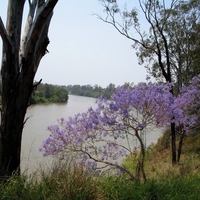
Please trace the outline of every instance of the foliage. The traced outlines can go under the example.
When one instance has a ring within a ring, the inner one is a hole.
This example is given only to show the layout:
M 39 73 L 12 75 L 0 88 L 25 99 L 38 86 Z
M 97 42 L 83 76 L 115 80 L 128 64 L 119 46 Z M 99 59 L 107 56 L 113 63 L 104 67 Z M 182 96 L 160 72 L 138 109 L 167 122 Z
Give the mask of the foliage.
M 198 199 L 200 196 L 197 191 L 199 190 L 199 186 L 198 182 L 200 179 L 199 174 L 198 176 L 182 177 L 180 177 L 176 179 L 162 179 L 158 181 L 154 180 L 152 180 L 148 181 L 143 184 L 137 182 L 135 183 L 129 181 L 129 180 L 122 178 L 111 177 L 106 179 L 102 181 L 102 183 L 101 187 L 103 187 L 105 193 L 107 198 L 105 199 L 114 200 L 120 200 L 125 199 L 130 200 L 134 199 L 139 200 L 147 200 L 151 199 L 160 200 L 171 200 L 194 199 Z
M 178 87 L 181 88 L 183 84 L 188 85 L 192 78 L 200 73 L 199 63 L 200 59 L 199 53 L 200 47 L 200 39 L 199 35 L 200 31 L 200 11 L 199 0 L 191 0 L 187 1 L 180 1 L 175 3 L 174 8 L 165 11 L 170 13 L 169 17 L 166 21 L 165 32 L 168 36 L 168 40 L 170 57 L 170 61 L 173 70 L 176 77 Z
M 95 86 L 87 85 L 82 85 L 84 86 L 78 85 L 70 85 L 66 86 L 66 88 L 69 92 L 70 94 L 82 96 L 94 97 L 95 98 L 104 97 L 110 99 L 112 94 L 114 93 L 116 88 L 115 84 L 111 83 L 105 88 L 100 87 L 102 86 L 94 85 Z M 122 87 L 125 88 L 131 88 L 133 87 L 133 83 L 130 83 L 132 84 L 126 82 Z
M 122 176 L 125 173 L 129 175 L 132 180 L 138 180 L 142 177 L 145 181 L 146 179 L 144 168 L 145 154 L 145 148 L 143 138 L 144 131 L 147 131 L 149 127 L 153 125 L 160 126 L 168 126 L 173 119 L 177 126 L 181 126 L 183 131 L 189 134 L 195 127 L 199 127 L 199 108 L 200 76 L 193 78 L 189 86 L 183 88 L 182 93 L 175 99 L 171 92 L 171 84 L 165 85 L 166 84 L 157 85 L 153 84 L 143 85 L 139 85 L 133 89 L 118 88 L 109 101 L 103 98 L 100 98 L 96 109 L 89 108 L 87 112 L 75 115 L 75 117 L 67 120 L 61 118 L 58 125 L 47 127 L 51 134 L 47 140 L 43 144 L 42 151 L 44 156 L 53 155 L 59 155 L 63 160 L 68 154 L 75 156 L 75 161 L 79 164 L 84 165 L 92 170 L 98 170 L 102 168 L 116 169 Z M 126 157 L 128 155 L 135 169 L 135 173 L 126 168 L 119 160 Z M 133 142 L 135 137 L 139 142 L 139 152 Z
M 179 124 L 182 125 L 183 125 L 184 130 L 188 133 L 196 133 L 200 127 L 199 128 L 200 112 L 200 75 L 198 76 L 193 78 L 189 86 L 183 86 L 181 92 L 175 100 L 173 109 L 177 116 L 177 119 L 179 119 Z
M 113 93 L 115 90 L 116 89 L 114 84 L 110 83 L 106 88 L 102 88 L 101 86 L 96 85 L 92 86 L 90 85 L 86 85 L 80 86 L 82 85 L 70 85 L 66 86 L 66 88 L 69 92 L 71 94 L 82 96 L 86 96 L 91 97 L 98 98 L 102 96 L 108 98 L 110 98 Z
M 135 9 L 128 11 L 126 6 L 121 10 L 116 1 L 101 0 L 103 7 L 104 5 L 106 15 L 104 18 L 99 16 L 100 19 L 109 24 L 113 25 L 116 30 L 121 34 L 134 42 L 133 47 L 137 50 L 136 54 L 139 59 L 139 64 L 146 64 L 146 68 L 149 69 L 149 74 L 158 80 L 163 82 L 163 81 L 171 83 L 174 82 L 173 72 L 172 65 L 170 61 L 170 47 L 168 41 L 168 34 L 165 33 L 167 21 L 170 16 L 169 10 L 173 9 L 177 2 L 178 1 L 173 0 L 168 4 L 163 1 L 155 0 L 151 0 L 143 1 L 139 0 L 139 8 L 146 22 L 145 29 L 142 29 L 140 20 L 139 19 L 139 11 Z M 177 164 L 176 147 L 175 141 L 176 139 L 175 125 L 173 121 L 171 122 L 172 152 L 172 164 Z M 171 93 L 174 94 L 174 90 L 175 89 L 171 88 Z
M 84 86 L 78 85 L 69 85 L 67 86 L 66 87 L 66 88 L 70 94 L 82 96 L 94 97 L 95 98 L 100 97 L 103 91 L 103 88 L 102 87 L 97 85 L 93 86 L 89 85 L 82 85 Z
M 31 97 L 30 102 L 31 104 L 40 103 L 48 103 L 63 102 L 67 102 L 68 100 L 68 92 L 65 88 L 64 86 L 57 86 L 49 84 L 44 84 L 40 83 L 37 87 L 37 88 L 33 93 Z
M 29 177 L 22 175 L 21 177 L 13 175 L 6 184 L 0 186 L 0 199 L 3 200 L 27 199 L 31 200 L 42 199 L 55 200 L 55 199 L 62 200 L 70 199 L 81 200 L 104 200 L 103 195 L 98 185 L 98 180 L 93 179 L 93 176 L 79 167 L 67 165 L 66 167 L 60 165 L 59 167 L 57 166 L 47 173 L 40 170 L 40 177 L 34 175 Z
M 84 172 L 70 173 L 66 170 L 63 170 L 56 173 L 47 174 L 42 176 L 40 182 L 33 178 L 28 180 L 28 177 L 20 177 L 14 176 L 4 185 L 0 184 L 0 194 L 1 200 L 13 200 L 17 199 L 26 200 L 36 200 L 34 199 L 43 200 L 52 200 L 56 199 L 61 200 L 71 199 L 80 200 L 130 200 L 147 200 L 151 199 L 162 200 L 172 200 L 195 199 L 200 199 L 199 189 L 200 174 L 193 175 L 174 178 L 175 179 L 168 178 L 156 180 L 150 180 L 145 183 L 133 182 L 122 177 L 110 176 L 111 177 L 103 176 L 95 177 Z
M 153 77 L 160 81 L 164 79 L 165 81 L 177 83 L 179 90 L 183 84 L 188 84 L 193 77 L 199 74 L 199 62 L 200 34 L 200 17 L 199 0 L 181 1 L 172 0 L 168 1 L 151 0 L 143 1 L 139 0 L 139 7 L 128 10 L 126 4 L 122 9 L 117 1 L 100 0 L 104 8 L 105 16 L 103 17 L 97 15 L 100 19 L 109 24 L 110 24 L 121 34 L 134 42 L 133 47 L 136 51 L 139 60 L 139 64 L 144 64 L 150 74 L 149 78 Z M 145 26 L 142 26 L 145 20 Z
M 51 133 L 48 139 L 45 141 L 41 150 L 44 156 L 53 155 L 60 155 L 62 159 L 69 154 L 74 155 L 76 161 L 95 171 L 101 168 L 101 167 L 116 168 L 118 172 L 127 173 L 132 180 L 139 180 L 141 175 L 146 180 L 144 169 L 145 148 L 143 140 L 143 136 L 144 132 L 149 126 L 156 125 L 162 126 L 170 123 L 171 116 L 170 107 L 173 101 L 173 96 L 169 91 L 170 85 L 156 85 L 150 84 L 148 85 L 140 85 L 132 90 L 130 89 L 118 88 L 109 101 L 103 98 L 99 98 L 97 109 L 89 108 L 87 112 L 81 114 L 77 114 L 74 118 L 70 118 L 65 121 L 62 117 L 59 121 L 59 125 L 49 126 L 48 129 Z M 135 161 L 135 156 L 134 149 L 137 148 L 132 142 L 135 137 L 138 141 L 141 152 L 137 157 L 138 167 L 134 175 L 118 162 L 118 158 L 126 157 L 127 154 L 131 154 Z M 103 163 L 105 165 L 96 165 L 99 163 Z

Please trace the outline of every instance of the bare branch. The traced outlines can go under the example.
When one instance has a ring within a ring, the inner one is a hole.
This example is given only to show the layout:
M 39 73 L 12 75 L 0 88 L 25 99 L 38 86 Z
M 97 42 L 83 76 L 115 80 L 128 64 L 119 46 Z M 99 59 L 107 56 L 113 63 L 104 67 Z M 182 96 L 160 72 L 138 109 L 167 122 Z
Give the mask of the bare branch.
M 28 0 L 29 6 L 31 6 L 31 0 Z
M 20 47 L 20 53 L 19 53 L 21 56 L 21 58 L 24 54 L 25 49 L 27 41 L 30 31 L 30 29 L 31 29 L 34 18 L 35 11 L 37 4 L 37 0 L 33 0 L 32 4 L 30 0 L 29 1 L 29 13 L 27 19 L 25 28 Z
M 34 62 L 35 63 L 34 72 L 36 72 L 40 62 L 41 58 L 48 52 L 47 47 L 50 41 L 49 42 L 48 33 L 49 25 L 53 14 L 53 12 L 48 18 L 46 21 L 45 26 L 44 26 L 39 38 L 39 39 L 35 48 L 35 54 L 36 54 Z
M 38 40 L 43 29 L 43 27 L 46 22 L 46 21 L 48 18 L 52 13 L 55 6 L 58 1 L 59 0 L 48 0 L 50 1 L 46 1 L 43 5 L 38 8 L 36 14 L 35 19 L 30 31 L 29 37 L 27 41 L 27 47 L 26 54 L 32 53 L 34 51 L 35 47 L 35 41 L 39 41 Z
M 2 39 L 3 43 L 3 45 L 5 49 L 10 47 L 11 45 L 12 44 L 10 39 L 6 31 L 5 27 L 1 18 L 0 16 L 0 35 Z
M 155 43 L 156 41 L 156 51 L 153 51 L 156 53 L 159 65 L 163 75 L 167 81 L 171 82 L 170 65 L 169 61 L 168 63 L 167 61 L 167 72 L 165 69 L 164 65 L 162 61 L 162 52 L 158 39 L 159 39 L 159 35 L 157 34 L 160 34 L 163 40 L 164 45 L 165 49 L 166 55 L 168 55 L 167 42 L 166 38 L 163 33 L 163 28 L 160 27 L 160 22 L 159 24 L 158 19 L 156 7 L 155 3 L 153 3 L 150 0 L 148 5 L 147 3 L 143 6 L 140 0 L 140 7 L 147 21 L 150 25 L 153 32 Z M 152 18 L 155 22 L 153 24 Z M 150 11 L 154 10 L 153 11 L 153 12 Z M 168 62 L 168 59 L 167 60 Z
M 127 31 L 123 28 L 122 29 L 121 31 L 119 27 L 123 27 L 121 25 L 118 24 L 120 23 L 115 22 L 113 15 L 112 17 L 113 21 L 108 21 L 106 17 L 106 19 L 104 19 L 98 15 L 97 14 L 93 14 L 95 15 L 99 18 L 98 19 L 102 20 L 104 22 L 112 25 L 120 34 L 133 41 L 137 44 L 138 44 L 145 48 L 151 50 L 155 50 L 149 46 L 148 46 L 144 43 L 140 41 L 135 38 L 130 36 Z
M 38 5 L 38 8 L 42 6 L 45 2 L 45 0 L 38 0 L 37 7 Z
M 41 78 L 39 82 L 34 84 L 33 86 L 34 90 L 36 90 L 38 86 L 42 81 L 42 80 Z
M 82 151 L 81 149 L 81 152 L 85 153 L 90 159 L 98 163 L 102 163 L 107 165 L 112 166 L 121 170 L 125 172 L 130 176 L 131 180 L 136 180 L 136 179 L 130 171 L 124 167 L 121 166 L 108 161 L 103 160 L 99 159 L 98 159 L 94 157 L 89 153 L 86 151 Z

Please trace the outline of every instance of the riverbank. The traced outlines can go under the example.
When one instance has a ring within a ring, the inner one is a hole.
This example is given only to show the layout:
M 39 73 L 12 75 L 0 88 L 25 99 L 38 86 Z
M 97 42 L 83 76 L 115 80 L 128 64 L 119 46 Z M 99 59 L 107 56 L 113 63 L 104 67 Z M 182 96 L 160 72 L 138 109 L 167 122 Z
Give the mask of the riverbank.
M 30 200 L 41 199 L 55 200 L 54 199 L 64 200 L 68 199 L 73 200 L 87 200 L 133 200 L 177 200 L 200 199 L 200 188 L 199 184 L 200 178 L 200 152 L 199 147 L 200 139 L 200 135 L 188 136 L 184 141 L 183 150 L 180 164 L 173 167 L 171 166 L 170 151 L 170 137 L 166 135 L 163 138 L 158 140 L 157 144 L 152 147 L 147 153 L 147 159 L 145 165 L 145 169 L 147 173 L 147 181 L 144 183 L 134 182 L 126 179 L 126 177 L 112 176 L 107 176 L 103 175 L 97 176 L 79 168 L 61 167 L 55 166 L 51 173 L 45 172 L 40 168 L 40 181 L 36 180 L 33 175 L 28 177 L 24 176 L 18 177 L 13 176 L 5 185 L 0 185 L 0 199 L 5 200 L 19 199 L 23 200 L 28 199 Z
M 35 83 L 37 85 L 37 89 L 33 91 L 33 92 L 30 99 L 29 103 L 31 104 L 46 103 L 60 103 L 67 102 L 69 97 L 68 96 L 68 91 L 67 91 L 65 86 L 61 86 L 49 84 L 47 84 L 39 83 L 41 84 Z

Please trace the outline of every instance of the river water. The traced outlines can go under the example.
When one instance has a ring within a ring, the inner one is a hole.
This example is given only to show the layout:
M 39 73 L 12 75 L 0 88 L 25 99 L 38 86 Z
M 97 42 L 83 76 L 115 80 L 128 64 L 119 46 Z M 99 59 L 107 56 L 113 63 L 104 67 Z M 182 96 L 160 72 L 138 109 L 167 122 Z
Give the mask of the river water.
M 68 117 L 72 117 L 76 114 L 80 112 L 80 113 L 86 111 L 90 106 L 95 107 L 96 99 L 88 97 L 83 97 L 79 96 L 69 95 L 68 103 L 31 105 L 28 109 L 26 116 L 28 119 L 25 125 L 23 132 L 22 141 L 21 164 L 21 171 L 29 174 L 34 172 L 38 170 L 45 169 L 45 167 L 51 167 L 53 160 L 51 157 L 43 157 L 41 153 L 37 150 L 42 146 L 43 141 L 47 138 L 50 133 L 47 129 L 47 126 L 57 124 L 57 119 L 63 117 L 67 119 Z M 154 128 L 146 136 L 146 141 L 147 145 L 153 143 L 155 143 L 162 133 L 162 131 Z
M 25 125 L 23 132 L 22 141 L 21 164 L 21 168 L 22 172 L 26 172 L 30 173 L 36 171 L 42 167 L 46 166 L 50 166 L 52 162 L 52 157 L 43 157 L 41 153 L 37 150 L 42 146 L 43 141 L 47 138 L 50 133 L 47 129 L 47 126 L 57 124 L 57 119 L 63 117 L 67 119 L 68 117 L 72 117 L 77 113 L 86 111 L 90 107 L 96 106 L 96 99 L 93 98 L 69 95 L 68 103 L 42 104 L 31 105 L 28 109 L 26 116 L 28 119 Z

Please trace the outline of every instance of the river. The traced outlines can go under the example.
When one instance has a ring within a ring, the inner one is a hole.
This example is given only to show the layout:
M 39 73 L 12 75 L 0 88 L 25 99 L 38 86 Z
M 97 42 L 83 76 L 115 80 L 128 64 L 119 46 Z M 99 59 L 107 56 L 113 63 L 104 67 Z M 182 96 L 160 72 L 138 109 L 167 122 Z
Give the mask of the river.
M 67 119 L 68 117 L 72 117 L 77 113 L 86 111 L 90 106 L 95 107 L 96 99 L 88 97 L 83 97 L 79 96 L 69 95 L 68 103 L 50 104 L 42 104 L 32 105 L 28 108 L 26 116 L 28 119 L 25 125 L 23 132 L 22 141 L 21 164 L 21 171 L 28 174 L 32 173 L 38 170 L 44 169 L 44 167 L 50 167 L 53 161 L 51 157 L 43 157 L 41 153 L 37 150 L 42 146 L 43 141 L 47 138 L 50 133 L 47 129 L 47 126 L 57 124 L 57 119 L 63 117 Z M 155 143 L 162 133 L 162 131 L 156 129 L 152 129 L 151 133 L 147 133 L 146 140 L 147 144 Z

